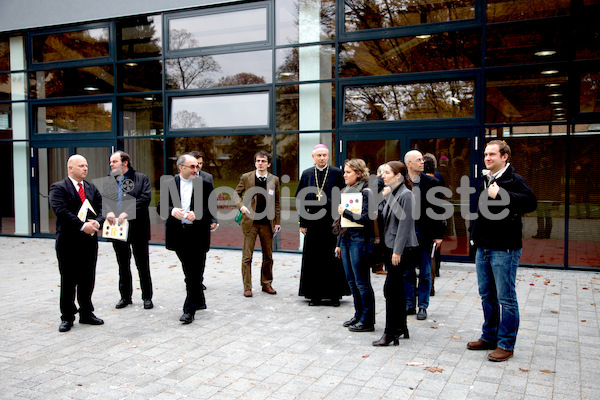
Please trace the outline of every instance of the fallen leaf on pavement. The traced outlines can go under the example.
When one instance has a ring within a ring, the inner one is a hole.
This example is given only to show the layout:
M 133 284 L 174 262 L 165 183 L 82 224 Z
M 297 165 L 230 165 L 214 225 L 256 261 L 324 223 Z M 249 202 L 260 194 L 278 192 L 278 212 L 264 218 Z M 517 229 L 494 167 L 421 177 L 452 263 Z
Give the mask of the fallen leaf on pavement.
M 529 369 L 521 368 L 518 369 L 521 370 L 523 372 L 529 372 Z
M 420 362 L 407 362 L 407 365 L 410 366 L 420 366 L 425 364 L 421 362 Z
M 424 369 L 426 370 L 433 373 L 438 372 L 443 372 L 443 369 L 438 367 L 429 366 Z
M 551 370 L 543 369 L 545 370 L 540 370 L 540 372 L 545 373 L 554 373 L 554 371 L 549 371 Z
M 454 339 L 461 339 L 464 337 L 460 336 L 454 335 L 451 337 Z

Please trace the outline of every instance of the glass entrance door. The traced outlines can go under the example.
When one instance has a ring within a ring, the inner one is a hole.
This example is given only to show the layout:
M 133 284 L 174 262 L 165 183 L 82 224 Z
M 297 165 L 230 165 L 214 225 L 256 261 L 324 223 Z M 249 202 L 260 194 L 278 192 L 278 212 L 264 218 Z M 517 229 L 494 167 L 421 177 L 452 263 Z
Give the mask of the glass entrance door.
M 435 157 L 437 170 L 442 178 L 444 186 L 450 190 L 452 195 L 444 199 L 453 205 L 454 211 L 453 216 L 446 221 L 446 229 L 441 251 L 442 258 L 447 261 L 467 261 L 469 253 L 468 235 L 469 221 L 464 218 L 465 211 L 475 212 L 471 208 L 471 204 L 475 204 L 474 197 L 462 198 L 457 190 L 461 184 L 461 178 L 465 176 L 469 186 L 475 187 L 471 165 L 474 157 L 473 141 L 475 130 L 459 131 L 447 131 L 429 132 L 420 131 L 408 133 L 400 132 L 375 133 L 369 134 L 341 133 L 340 164 L 343 164 L 343 159 L 358 158 L 364 159 L 372 174 L 376 174 L 378 167 L 388 161 L 397 160 L 404 162 L 404 155 L 408 150 L 416 149 L 425 154 L 430 153 Z
M 469 236 L 468 232 L 469 226 L 469 220 L 464 218 L 465 211 L 470 210 L 471 198 L 462 198 L 457 190 L 461 185 L 461 177 L 467 177 L 467 183 L 471 186 L 471 145 L 472 139 L 468 137 L 438 138 L 431 138 L 411 137 L 409 140 L 411 149 L 416 149 L 425 154 L 433 155 L 437 172 L 443 185 L 450 190 L 452 196 L 444 199 L 454 206 L 454 214 L 446 221 L 446 229 L 441 249 L 442 256 L 469 256 Z
M 74 154 L 80 154 L 85 157 L 88 163 L 88 174 L 86 180 L 90 182 L 98 178 L 104 177 L 110 172 L 109 165 L 109 158 L 113 148 L 107 143 L 103 146 L 79 145 L 75 143 L 61 147 L 34 147 L 34 157 L 35 173 L 32 184 L 32 190 L 34 198 L 33 208 L 36 212 L 33 217 L 34 225 L 34 236 L 48 236 L 56 233 L 56 217 L 51 209 L 49 201 L 49 189 L 51 184 L 67 177 L 67 159 Z

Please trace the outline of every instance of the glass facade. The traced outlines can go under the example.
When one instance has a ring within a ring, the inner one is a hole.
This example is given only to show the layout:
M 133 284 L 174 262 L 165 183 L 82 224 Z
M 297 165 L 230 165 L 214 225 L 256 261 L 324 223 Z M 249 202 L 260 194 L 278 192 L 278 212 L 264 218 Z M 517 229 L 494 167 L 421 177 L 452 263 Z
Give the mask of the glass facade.
M 457 190 L 464 180 L 474 188 L 480 178 L 485 140 L 504 139 L 513 149 L 512 163 L 538 195 L 538 210 L 525 216 L 523 264 L 565 267 L 600 267 L 600 164 L 600 37 L 597 20 L 600 4 L 596 1 L 553 0 L 539 1 L 491 0 L 347 0 L 263 0 L 220 4 L 170 11 L 167 2 L 162 12 L 10 32 L 0 32 L 0 164 L 14 173 L 3 196 L 0 220 L 1 235 L 45 236 L 54 234 L 54 219 L 47 200 L 49 184 L 65 176 L 67 156 L 78 151 L 88 159 L 91 179 L 108 175 L 108 155 L 117 148 L 130 153 L 133 167 L 149 176 L 154 191 L 151 206 L 156 209 L 160 195 L 160 176 L 176 174 L 175 161 L 182 153 L 198 149 L 204 156 L 204 169 L 214 176 L 221 228 L 213 235 L 213 246 L 242 247 L 242 233 L 232 218 L 231 194 L 243 173 L 254 169 L 253 154 L 264 149 L 273 155 L 271 171 L 281 178 L 282 231 L 275 242 L 276 250 L 301 250 L 294 194 L 302 171 L 312 166 L 311 149 L 320 142 L 330 146 L 332 164 L 340 166 L 345 158 L 362 157 L 373 172 L 386 161 L 400 159 L 413 147 L 435 156 L 455 212 L 448 221 L 441 255 L 447 260 L 467 261 L 469 220 L 463 212 L 475 210 L 475 197 L 461 197 Z M 164 242 L 164 222 L 152 211 L 152 242 Z

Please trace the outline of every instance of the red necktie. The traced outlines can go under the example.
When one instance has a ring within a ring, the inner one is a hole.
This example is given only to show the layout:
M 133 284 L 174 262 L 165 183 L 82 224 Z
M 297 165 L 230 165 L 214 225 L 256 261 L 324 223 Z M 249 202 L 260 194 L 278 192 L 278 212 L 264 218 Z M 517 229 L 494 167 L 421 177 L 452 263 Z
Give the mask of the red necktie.
M 85 193 L 83 188 L 82 183 L 78 183 L 79 188 L 78 191 L 79 196 L 81 199 L 82 203 L 85 202 Z

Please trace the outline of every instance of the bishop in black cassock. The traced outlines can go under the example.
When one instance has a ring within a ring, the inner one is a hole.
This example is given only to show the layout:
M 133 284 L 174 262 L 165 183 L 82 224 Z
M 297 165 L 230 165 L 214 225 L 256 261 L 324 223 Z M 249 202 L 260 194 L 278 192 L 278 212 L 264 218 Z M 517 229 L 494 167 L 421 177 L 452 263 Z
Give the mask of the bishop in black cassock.
M 345 186 L 342 170 L 327 164 L 329 157 L 329 151 L 325 145 L 319 144 L 313 150 L 314 166 L 303 171 L 295 196 L 298 202 L 298 209 L 302 208 L 306 210 L 307 216 L 299 215 L 300 230 L 304 235 L 304 244 L 299 291 L 299 295 L 305 297 L 310 300 L 309 305 L 313 306 L 321 304 L 339 306 L 341 297 L 350 293 L 340 259 L 335 257 L 336 237 L 332 231 L 333 216 L 331 212 L 332 190 L 336 187 L 340 189 Z M 320 200 L 322 205 L 306 206 L 302 203 L 306 200 Z M 308 217 L 325 209 L 325 215 L 317 219 Z M 312 192 L 304 196 L 299 192 L 306 187 L 312 187 Z

